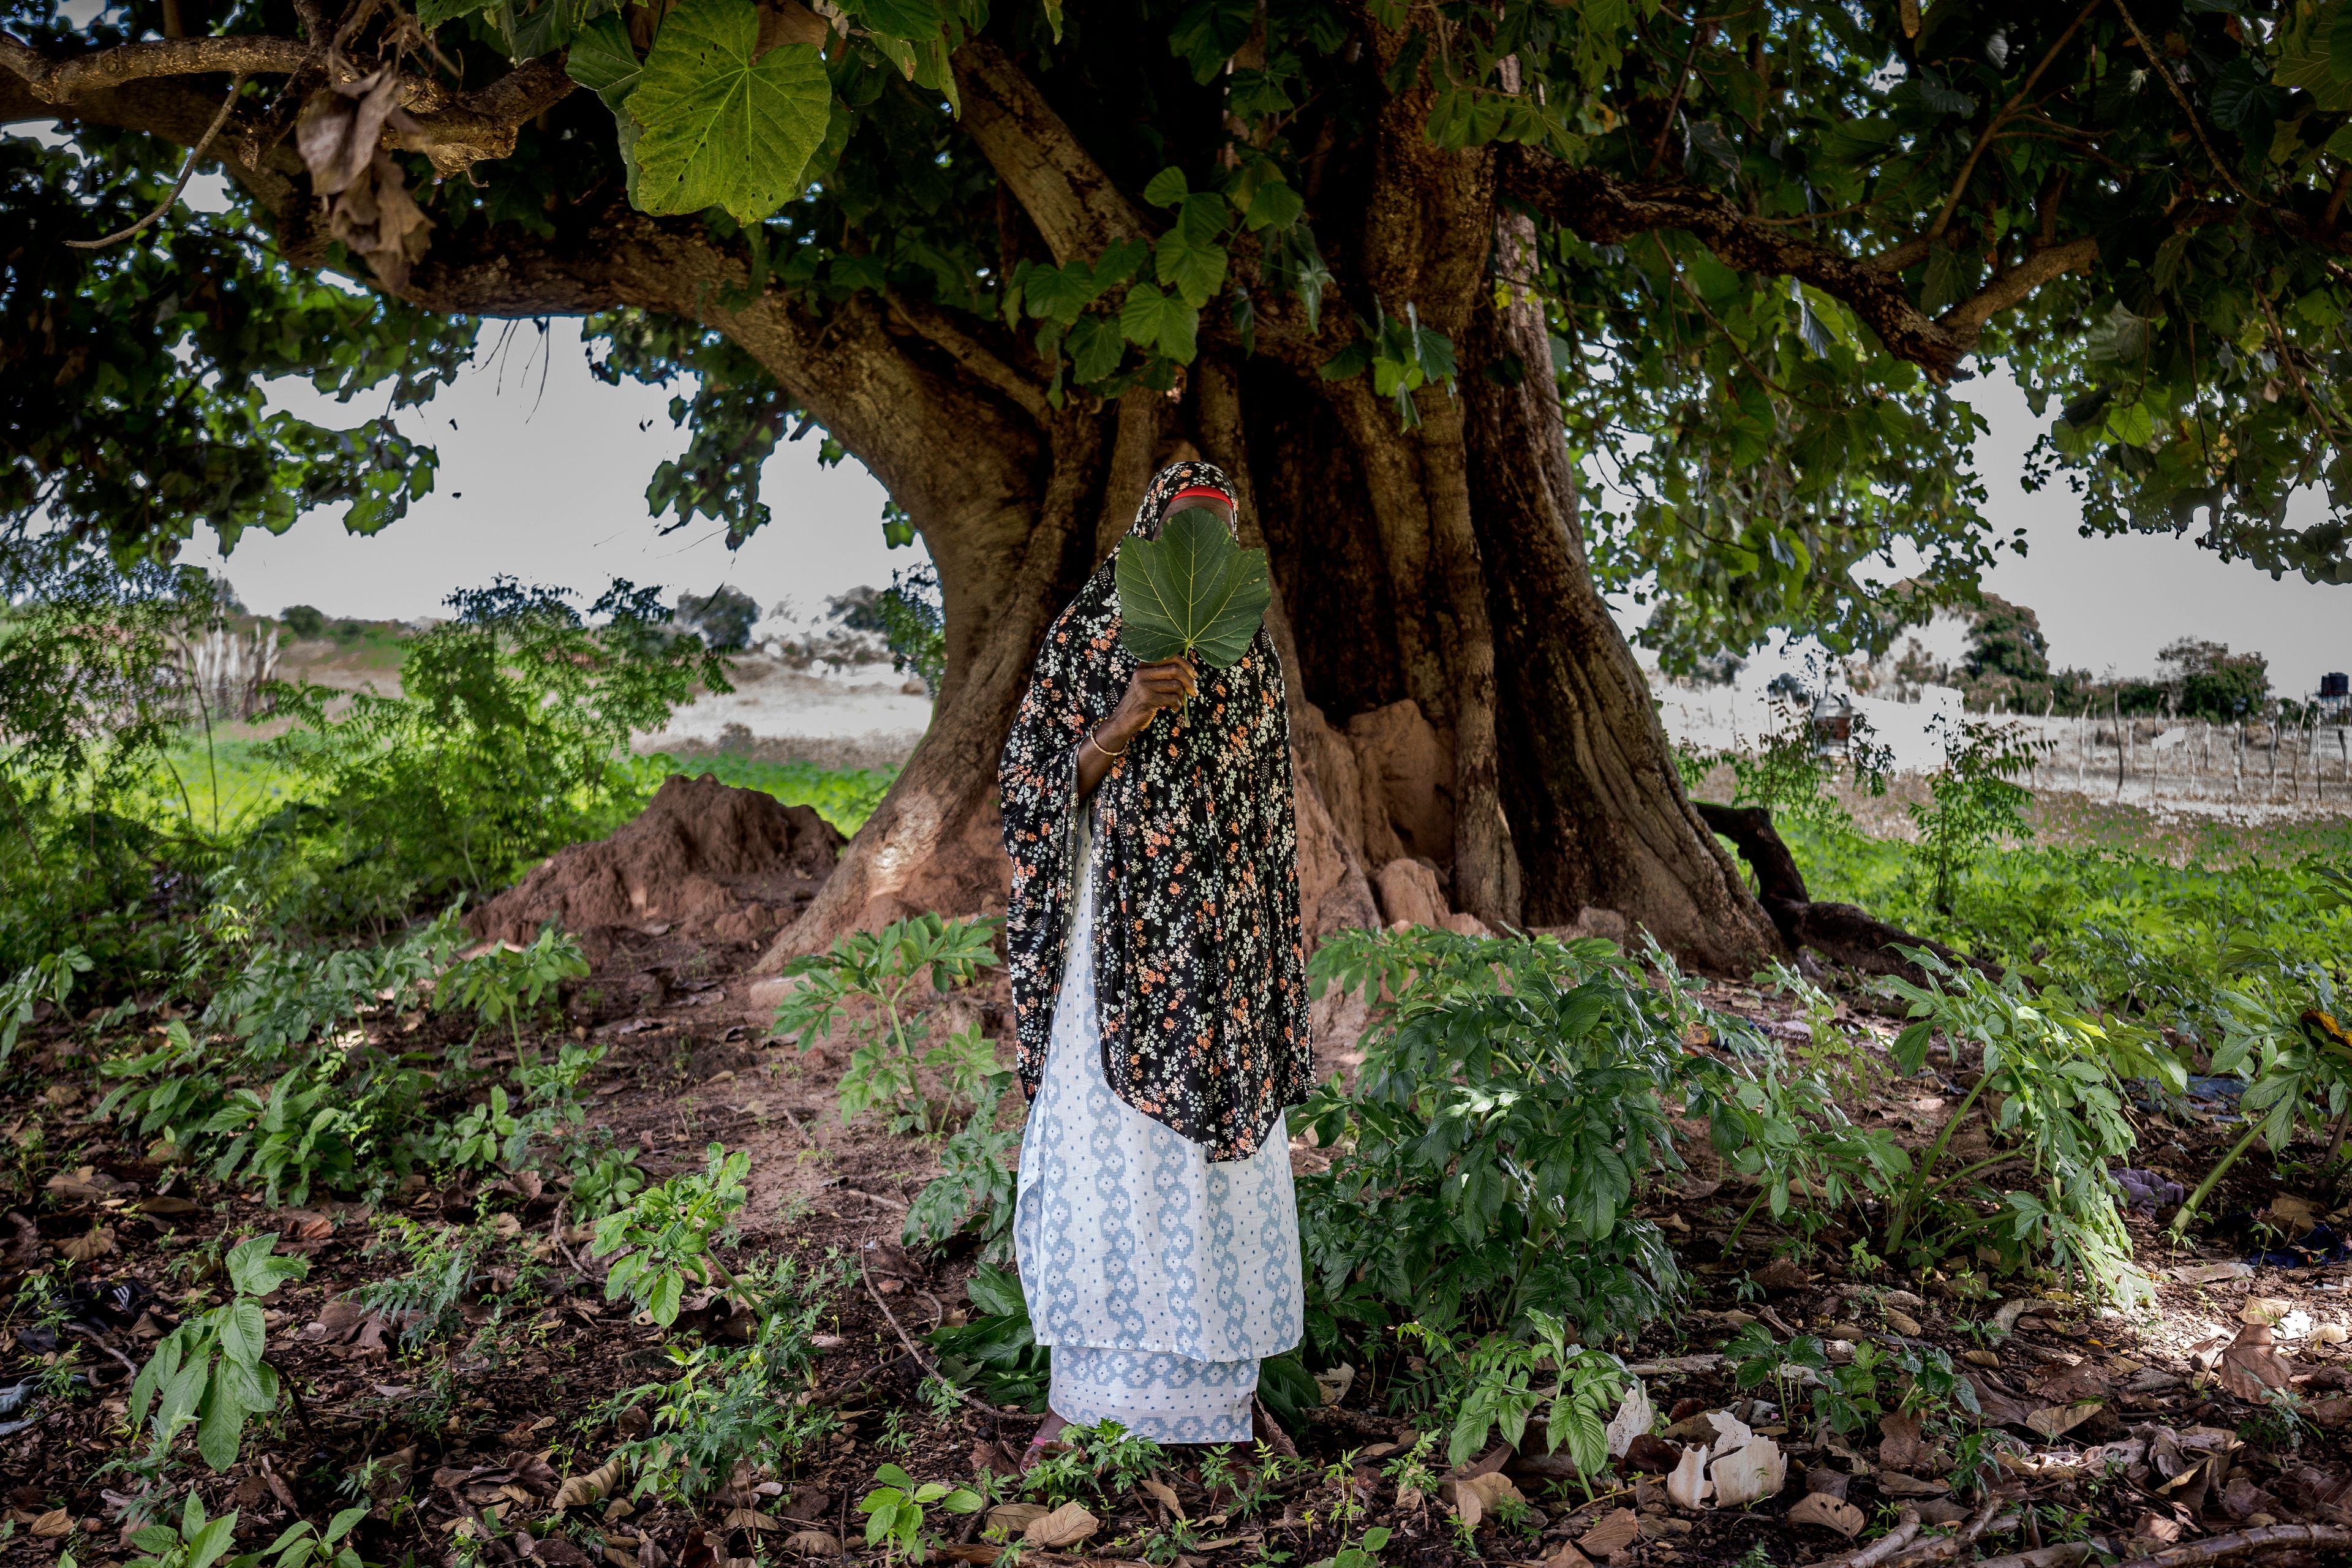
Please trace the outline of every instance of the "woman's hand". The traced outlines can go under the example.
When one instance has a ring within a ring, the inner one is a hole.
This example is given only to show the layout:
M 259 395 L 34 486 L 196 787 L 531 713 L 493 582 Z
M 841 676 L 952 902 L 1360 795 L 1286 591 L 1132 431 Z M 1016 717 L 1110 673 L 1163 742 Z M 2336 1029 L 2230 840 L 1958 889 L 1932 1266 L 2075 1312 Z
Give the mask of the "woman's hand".
M 1198 691 L 1196 673 L 1188 659 L 1182 658 L 1139 667 L 1113 714 L 1093 731 L 1093 743 L 1079 742 L 1078 798 L 1089 797 L 1116 758 L 1108 753 L 1122 753 L 1151 722 L 1157 710 L 1177 707 Z

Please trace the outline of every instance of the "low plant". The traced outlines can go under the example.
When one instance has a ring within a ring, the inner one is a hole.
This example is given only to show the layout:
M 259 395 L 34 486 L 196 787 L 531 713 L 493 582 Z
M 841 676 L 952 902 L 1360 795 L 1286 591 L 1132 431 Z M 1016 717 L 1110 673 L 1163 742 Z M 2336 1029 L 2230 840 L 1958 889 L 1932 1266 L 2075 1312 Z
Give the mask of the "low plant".
M 985 1500 L 971 1489 L 933 1482 L 918 1483 L 896 1464 L 883 1464 L 876 1471 L 877 1486 L 859 1500 L 857 1510 L 866 1516 L 866 1539 L 868 1545 L 881 1547 L 888 1558 L 903 1557 L 918 1564 L 925 1560 L 926 1548 L 922 1531 L 927 1510 L 934 1508 L 962 1514 L 977 1512 Z
M 999 1268 L 983 1263 L 968 1280 L 965 1292 L 975 1312 L 964 1324 L 937 1329 L 928 1338 L 940 1355 L 942 1371 L 961 1384 L 977 1389 L 989 1403 L 1043 1411 L 1051 1372 L 1047 1347 L 1037 1345 L 1019 1279 Z
M 1531 1342 L 1490 1334 L 1467 1353 L 1452 1379 L 1460 1391 L 1446 1449 L 1449 1461 L 1458 1468 L 1478 1454 L 1495 1430 L 1517 1448 L 1525 1445 L 1528 1424 L 1539 1409 L 1545 1414 L 1548 1452 L 1564 1449 L 1587 1484 L 1606 1467 L 1609 1458 L 1606 1426 L 1625 1394 L 1623 1364 L 1612 1355 L 1571 1343 L 1567 1324 L 1538 1310 L 1530 1310 Z
M 997 1125 L 1003 1096 L 1013 1088 L 1014 1074 L 1003 1071 L 988 1075 L 974 1093 L 973 1109 L 962 1126 L 944 1141 L 940 1154 L 941 1174 L 927 1184 L 910 1206 L 902 1232 L 902 1246 L 937 1249 L 967 1231 L 976 1236 L 982 1263 L 999 1266 L 1013 1256 L 1012 1230 L 1016 1184 L 1015 1157 L 1022 1129 Z
M 563 980 L 587 977 L 591 969 L 577 941 L 551 920 L 526 947 L 501 943 L 452 965 L 441 975 L 434 994 L 437 1008 L 461 1008 L 474 1011 L 486 1027 L 503 1024 L 509 1029 L 518 1062 L 528 1067 L 531 1057 L 523 1038 L 523 1022 L 540 1016 L 557 994 Z
M 655 1493 L 692 1505 L 726 1482 L 742 1459 L 778 1461 L 804 1451 L 838 1427 L 838 1418 L 828 1409 L 801 1404 L 793 1396 L 806 1390 L 816 1353 L 811 1342 L 830 1300 L 824 1275 L 786 1259 L 745 1284 L 760 1312 L 761 1323 L 750 1343 L 730 1349 L 710 1344 L 667 1349 L 674 1375 L 617 1395 L 610 1406 L 614 1413 L 634 1405 L 651 1412 L 651 1426 L 623 1451 L 638 1468 L 633 1498 Z
M 77 976 L 89 973 L 94 965 L 87 952 L 79 946 L 69 946 L 24 967 L 11 979 L 0 984 L 0 1063 L 5 1063 L 12 1055 L 24 1026 L 32 1022 L 40 1004 L 62 1007 L 70 994 Z
M 2126 1080 L 2149 1077 L 2179 1092 L 2186 1087 L 2186 1069 L 2152 1033 L 2121 1021 L 2093 1016 L 2053 990 L 2034 994 L 2014 970 L 1995 981 L 1922 950 L 1903 950 L 1924 973 L 1925 984 L 1893 978 L 1887 984 L 1907 1005 L 1908 1024 L 1891 1047 L 1897 1067 L 1906 1077 L 1920 1070 L 1935 1036 L 1948 1040 L 1957 1067 L 1973 1046 L 1978 1074 L 1888 1201 L 1885 1250 L 1892 1257 L 1908 1242 L 1915 1261 L 1926 1262 L 1980 1241 L 2048 1258 L 2053 1267 L 2111 1300 L 2132 1300 L 2149 1294 L 2147 1279 L 2135 1267 L 2109 1166 L 2126 1163 L 2137 1136 L 2125 1110 Z M 1956 1131 L 1981 1101 L 1989 1106 L 1989 1135 L 2001 1145 L 1955 1168 L 1946 1168 Z M 1992 1186 L 1987 1178 L 2001 1166 L 2024 1164 L 2038 1188 Z
M 732 1217 L 746 1201 L 750 1155 L 709 1144 L 705 1171 L 674 1176 L 638 1194 L 627 1206 L 614 1211 L 597 1223 L 591 1251 L 597 1258 L 621 1254 L 606 1274 L 605 1299 L 611 1300 L 628 1295 L 663 1328 L 676 1321 L 688 1280 L 707 1286 L 717 1277 L 733 1279 L 712 1253 L 713 1245 L 731 1226 Z
M 971 984 L 982 969 L 994 965 L 993 919 L 945 919 L 927 911 L 874 931 L 846 932 L 824 953 L 806 955 L 785 966 L 784 975 L 798 981 L 778 1008 L 773 1027 L 796 1038 L 804 1051 L 844 1026 L 856 1043 L 837 1089 L 844 1122 L 871 1109 L 884 1110 L 892 1131 L 933 1131 L 949 1109 L 932 1104 L 924 1095 L 919 1073 L 938 1070 L 949 1079 L 949 1099 L 976 1100 L 982 1085 L 1000 1072 L 992 1045 L 973 1026 L 932 1045 L 928 1000 Z
M 2334 978 L 2323 965 L 2256 959 L 2250 955 L 2239 966 L 2242 979 L 2222 995 L 2223 1040 L 2211 1056 L 2213 1074 L 2243 1074 L 2251 1080 L 2240 1102 L 2248 1118 L 2246 1131 L 2208 1173 L 2176 1212 L 2168 1228 L 2181 1235 L 2220 1181 L 2259 1138 L 2275 1152 L 2285 1152 L 2299 1124 L 2329 1121 L 2335 1125 L 2323 1159 L 2332 1163 L 2345 1149 L 2344 1129 L 2352 1120 L 2352 1031 L 2344 1021 Z M 2313 1004 L 2297 1008 L 2296 999 Z
M 236 1463 L 247 1418 L 275 1409 L 279 1390 L 278 1371 L 266 1361 L 267 1332 L 261 1300 L 287 1280 L 306 1276 L 309 1263 L 301 1258 L 274 1257 L 275 1237 L 256 1237 L 229 1250 L 224 1262 L 232 1294 L 228 1301 L 204 1313 L 190 1315 L 161 1341 L 131 1385 L 128 1417 L 134 1427 L 150 1422 L 150 1452 L 165 1456 L 183 1428 L 194 1424 L 198 1452 L 214 1471 L 225 1471 Z
M 1930 723 L 1944 749 L 1941 764 L 1928 776 L 1930 801 L 1906 806 L 1916 834 L 1914 856 L 1931 888 L 1936 907 L 1949 912 L 1957 889 L 1986 851 L 2006 842 L 2021 842 L 2032 837 L 2023 813 L 2032 794 L 2013 780 L 2029 770 L 2046 743 L 2029 740 L 2020 726 L 1939 714 Z
M 404 1266 L 397 1273 L 359 1287 L 350 1294 L 359 1306 L 398 1326 L 401 1342 L 409 1347 L 453 1338 L 466 1327 L 462 1305 L 490 1276 L 491 1260 L 507 1251 L 508 1244 L 487 1226 L 424 1225 L 394 1215 L 381 1216 L 366 1249 L 370 1256 L 391 1254 Z

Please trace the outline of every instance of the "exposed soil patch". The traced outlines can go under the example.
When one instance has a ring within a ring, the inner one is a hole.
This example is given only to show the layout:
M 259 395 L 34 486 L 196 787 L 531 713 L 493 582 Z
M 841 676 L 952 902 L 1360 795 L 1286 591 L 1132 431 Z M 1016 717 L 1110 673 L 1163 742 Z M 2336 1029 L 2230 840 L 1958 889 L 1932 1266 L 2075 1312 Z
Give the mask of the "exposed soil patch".
M 763 792 L 728 786 L 707 773 L 698 778 L 672 774 L 640 815 L 604 840 L 566 847 L 540 865 L 522 882 L 467 915 L 467 925 L 479 940 L 526 942 L 551 919 L 579 938 L 592 963 L 603 967 L 622 933 L 677 934 L 701 943 L 755 942 L 787 925 L 831 873 L 845 839 L 810 806 L 785 806 Z

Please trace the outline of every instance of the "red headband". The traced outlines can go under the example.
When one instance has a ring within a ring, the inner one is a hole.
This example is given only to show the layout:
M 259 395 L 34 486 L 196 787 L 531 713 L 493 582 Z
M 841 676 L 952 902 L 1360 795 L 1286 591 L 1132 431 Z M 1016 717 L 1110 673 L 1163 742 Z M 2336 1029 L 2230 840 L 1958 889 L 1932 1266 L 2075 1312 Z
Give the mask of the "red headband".
M 1233 509 L 1235 505 L 1234 498 L 1226 491 L 1214 486 L 1192 486 L 1179 491 L 1170 499 L 1163 509 L 1163 513 L 1173 511 L 1181 502 L 1190 499 L 1213 500 Z

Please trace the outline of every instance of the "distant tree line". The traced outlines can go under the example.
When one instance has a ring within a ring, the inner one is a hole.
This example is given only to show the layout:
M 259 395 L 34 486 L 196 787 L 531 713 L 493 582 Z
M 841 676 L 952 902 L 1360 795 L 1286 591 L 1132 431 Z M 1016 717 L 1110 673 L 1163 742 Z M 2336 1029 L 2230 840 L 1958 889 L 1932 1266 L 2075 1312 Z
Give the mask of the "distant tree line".
M 2296 721 L 2308 716 L 2306 701 L 2273 693 L 2265 655 L 2232 651 L 2227 645 L 2194 637 L 2180 637 L 2159 651 L 2154 674 L 2144 678 L 2099 676 L 2085 668 L 2054 667 L 2035 610 L 1987 594 L 1979 605 L 1963 613 L 1969 624 L 1966 652 L 1957 667 L 1936 662 L 1915 640 L 1894 665 L 1896 688 L 1933 684 L 1957 687 L 1969 709 L 2029 713 L 2114 713 L 2226 721 L 2276 716 Z

